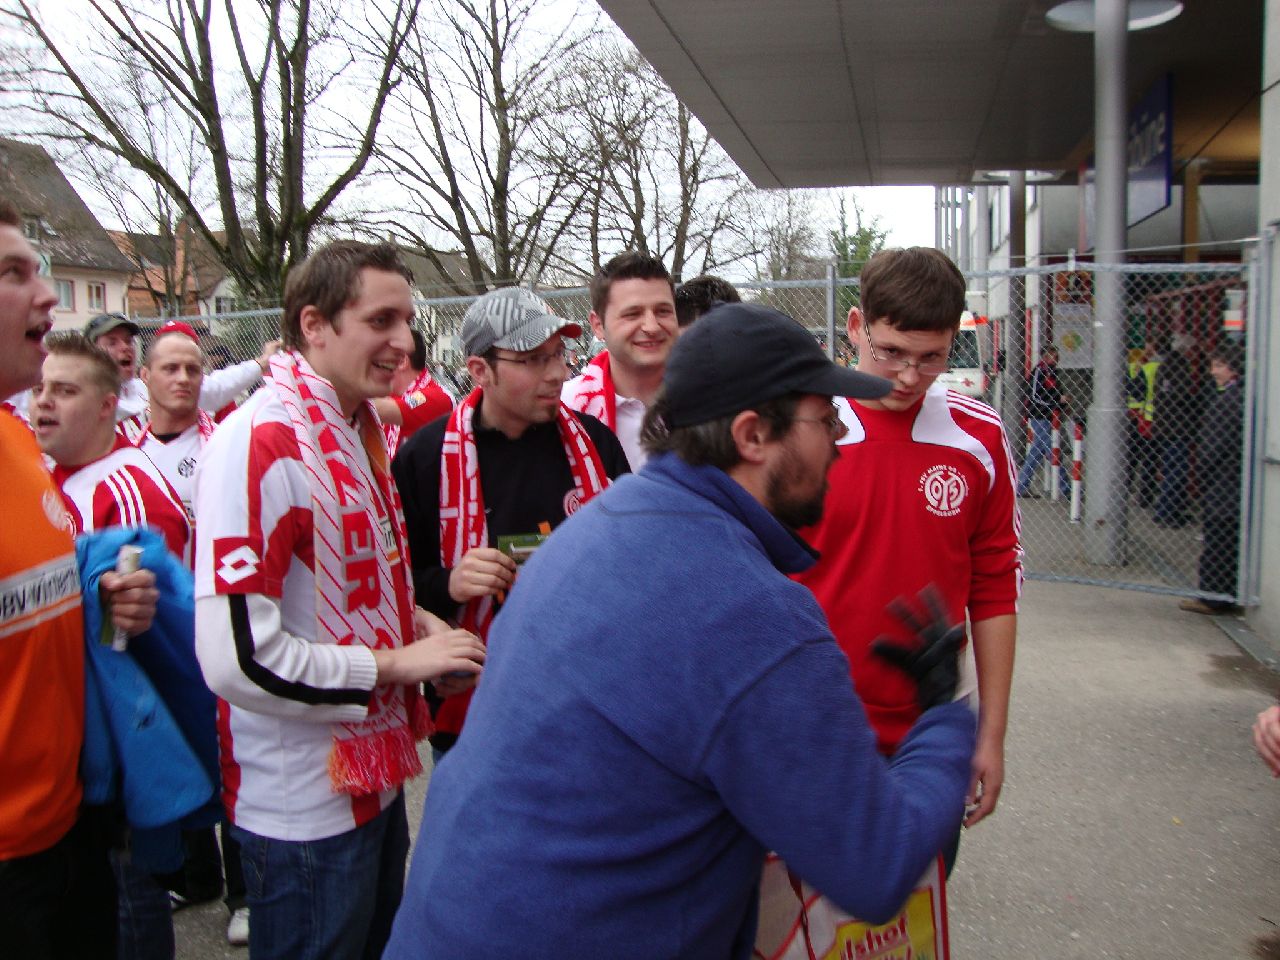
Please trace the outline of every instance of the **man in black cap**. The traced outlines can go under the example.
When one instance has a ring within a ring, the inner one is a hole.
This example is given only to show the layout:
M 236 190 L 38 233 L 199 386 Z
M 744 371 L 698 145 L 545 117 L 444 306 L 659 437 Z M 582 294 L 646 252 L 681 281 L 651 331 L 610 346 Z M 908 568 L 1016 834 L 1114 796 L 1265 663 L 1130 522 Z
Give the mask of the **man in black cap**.
M 840 651 L 811 592 L 787 578 L 815 559 L 791 528 L 817 520 L 841 425 L 832 396 L 882 397 L 887 381 L 835 366 L 792 318 L 760 306 L 732 304 L 715 307 L 681 336 L 666 366 L 662 390 L 647 414 L 643 437 L 651 457 L 637 475 L 625 477 L 559 528 L 525 567 L 493 629 L 488 662 L 462 738 L 433 778 L 406 891 L 385 958 L 521 955 L 530 958 L 748 958 L 755 938 L 757 889 L 766 850 L 776 850 L 796 873 L 857 916 L 879 923 L 894 913 L 961 818 L 976 724 L 969 707 L 954 701 L 959 633 L 935 623 L 918 651 L 890 655 L 919 682 L 923 714 L 892 758 L 880 757 Z
M 404 509 L 417 602 L 431 613 L 457 622 L 483 639 L 515 578 L 519 564 L 548 533 L 630 467 L 617 437 L 594 416 L 569 410 L 559 397 L 566 375 L 564 336 L 578 337 L 580 326 L 555 315 L 545 301 L 525 289 L 507 288 L 484 293 L 465 312 L 462 334 L 468 372 L 477 386 L 449 416 L 430 423 L 405 441 L 392 466 Z M 430 740 L 437 751 L 448 751 L 461 730 L 470 698 L 469 690 L 432 705 L 436 729 Z
M 126 429 L 125 434 L 133 440 L 146 422 L 145 415 L 149 402 L 147 386 L 138 375 L 135 341 L 141 329 L 123 313 L 104 313 L 96 316 L 89 321 L 84 330 L 85 337 L 110 355 L 119 367 L 122 387 L 117 406 L 117 421 L 140 417 L 137 428 Z M 210 373 L 203 378 L 199 401 L 200 408 L 211 412 L 219 410 L 234 400 L 240 394 L 256 386 L 265 372 L 271 355 L 279 348 L 281 341 L 273 340 L 265 344 L 261 356 Z M 195 329 L 179 321 L 170 321 L 161 328 L 162 333 L 176 330 L 196 339 Z

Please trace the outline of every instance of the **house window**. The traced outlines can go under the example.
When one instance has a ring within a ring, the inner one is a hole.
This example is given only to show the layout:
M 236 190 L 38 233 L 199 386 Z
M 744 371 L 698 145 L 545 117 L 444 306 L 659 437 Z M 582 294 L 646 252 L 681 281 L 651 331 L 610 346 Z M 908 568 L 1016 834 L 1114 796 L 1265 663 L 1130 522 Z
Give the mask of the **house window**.
M 236 298 L 229 296 L 217 296 L 215 299 L 215 313 L 219 315 L 234 312 L 236 308 Z
M 58 309 L 65 310 L 75 310 L 74 293 L 74 285 L 73 281 L 60 279 L 54 279 L 55 287 L 58 299 Z
M 30 241 L 38 241 L 40 238 L 40 220 L 32 218 L 24 220 L 23 230 L 25 238 Z
M 105 311 L 105 301 L 106 289 L 105 284 L 91 282 L 87 284 L 87 302 L 89 310 L 99 313 Z

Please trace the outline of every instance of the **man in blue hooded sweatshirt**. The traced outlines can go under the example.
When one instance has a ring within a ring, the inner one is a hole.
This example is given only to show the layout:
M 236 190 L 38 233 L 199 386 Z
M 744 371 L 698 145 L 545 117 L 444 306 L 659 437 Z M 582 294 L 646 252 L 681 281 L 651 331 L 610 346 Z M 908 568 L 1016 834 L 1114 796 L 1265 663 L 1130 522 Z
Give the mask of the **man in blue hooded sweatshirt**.
M 766 851 L 775 850 L 795 872 L 855 916 L 882 923 L 898 909 L 930 861 L 960 826 L 974 740 L 975 716 L 954 695 L 958 631 L 935 627 L 918 650 L 892 657 L 921 682 L 923 714 L 891 758 L 880 757 L 843 657 L 811 593 L 787 577 L 815 560 L 791 529 L 817 521 L 842 424 L 831 402 L 832 395 L 874 398 L 887 392 L 888 382 L 835 366 L 793 319 L 759 306 L 732 303 L 712 309 L 679 340 L 665 370 L 662 392 L 647 414 L 643 438 L 651 458 L 637 475 L 623 478 L 558 528 L 524 567 L 489 637 L 489 659 L 462 737 L 431 783 L 408 883 L 385 958 L 748 958 L 755 938 L 758 883 Z

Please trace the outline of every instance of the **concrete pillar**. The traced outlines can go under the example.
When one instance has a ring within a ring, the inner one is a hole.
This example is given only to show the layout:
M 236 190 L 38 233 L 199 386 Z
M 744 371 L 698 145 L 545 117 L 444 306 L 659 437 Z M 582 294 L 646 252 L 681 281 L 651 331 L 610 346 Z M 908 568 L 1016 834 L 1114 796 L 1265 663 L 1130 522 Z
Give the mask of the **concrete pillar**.
M 1125 322 L 1122 277 L 1117 273 L 1100 269 L 1095 275 L 1095 303 L 1093 349 L 1093 400 L 1087 420 L 1085 547 L 1089 562 L 1104 565 L 1122 565 L 1126 558 L 1127 522 L 1127 492 L 1124 485 L 1126 413 L 1123 390 Z M 1126 73 L 1128 0 L 1096 0 L 1094 42 L 1095 134 L 1097 217 L 1095 260 L 1101 267 L 1124 262 L 1127 204 Z

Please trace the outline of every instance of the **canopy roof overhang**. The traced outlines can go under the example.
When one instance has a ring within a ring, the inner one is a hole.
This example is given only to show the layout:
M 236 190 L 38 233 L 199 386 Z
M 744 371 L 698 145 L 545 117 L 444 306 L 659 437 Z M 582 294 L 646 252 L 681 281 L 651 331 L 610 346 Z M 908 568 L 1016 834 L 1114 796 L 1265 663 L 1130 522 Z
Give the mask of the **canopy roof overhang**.
M 1048 26 L 1044 15 L 1053 3 L 1035 0 L 599 0 L 601 5 L 758 187 L 970 183 L 988 170 L 1048 170 L 1070 183 L 1093 147 L 1093 35 L 1061 32 Z M 1186 0 L 1186 10 L 1171 23 L 1129 35 L 1128 85 L 1131 104 L 1168 73 L 1172 78 L 1174 171 L 1198 157 L 1204 179 L 1256 181 L 1260 145 L 1259 92 L 1262 85 L 1263 0 Z

